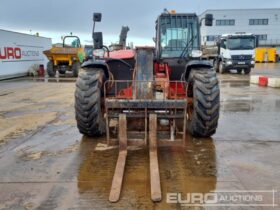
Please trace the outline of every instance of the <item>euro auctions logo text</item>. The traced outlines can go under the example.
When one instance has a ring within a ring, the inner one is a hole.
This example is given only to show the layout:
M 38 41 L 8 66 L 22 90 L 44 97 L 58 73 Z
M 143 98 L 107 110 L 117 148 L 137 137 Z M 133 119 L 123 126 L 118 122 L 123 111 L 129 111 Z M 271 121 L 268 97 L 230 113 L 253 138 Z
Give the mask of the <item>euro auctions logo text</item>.
M 182 195 L 182 193 L 167 193 L 166 202 L 170 204 L 179 204 L 186 207 L 195 206 L 214 206 L 241 207 L 239 206 L 247 207 L 251 206 L 258 207 L 275 207 L 279 205 L 275 201 L 275 194 L 278 192 L 275 190 L 248 190 L 250 191 L 243 190 L 221 190 L 219 191 L 211 191 L 208 193 L 189 193 Z
M 1 47 L 0 50 L 0 59 L 4 60 L 15 59 L 21 59 L 22 57 L 22 52 L 20 48 L 18 47 Z
M 7 61 L 12 60 L 29 59 L 33 57 L 39 57 L 40 55 L 39 51 L 37 50 L 23 49 L 19 47 L 0 47 L 0 60 L 5 60 Z

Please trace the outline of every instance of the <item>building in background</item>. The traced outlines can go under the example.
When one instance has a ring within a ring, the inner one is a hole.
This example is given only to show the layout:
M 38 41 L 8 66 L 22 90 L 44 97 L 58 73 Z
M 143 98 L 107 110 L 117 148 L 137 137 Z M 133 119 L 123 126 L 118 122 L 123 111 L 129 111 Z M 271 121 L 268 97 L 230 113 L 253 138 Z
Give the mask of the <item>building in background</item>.
M 47 57 L 42 52 L 51 48 L 51 39 L 34 35 L 19 33 L 0 29 L 0 79 L 4 79 L 27 75 L 30 68 L 35 65 L 44 65 L 46 70 L 46 65 L 48 61 Z
M 212 27 L 207 27 L 202 24 L 201 31 L 202 38 L 201 39 L 202 45 L 213 45 L 216 38 L 222 34 L 237 33 L 237 32 L 244 33 L 252 33 L 258 36 L 259 40 L 260 46 L 267 47 L 276 47 L 280 50 L 280 8 L 276 9 L 234 9 L 212 10 L 207 10 L 201 14 L 201 17 L 204 17 L 206 13 L 213 14 L 214 20 Z

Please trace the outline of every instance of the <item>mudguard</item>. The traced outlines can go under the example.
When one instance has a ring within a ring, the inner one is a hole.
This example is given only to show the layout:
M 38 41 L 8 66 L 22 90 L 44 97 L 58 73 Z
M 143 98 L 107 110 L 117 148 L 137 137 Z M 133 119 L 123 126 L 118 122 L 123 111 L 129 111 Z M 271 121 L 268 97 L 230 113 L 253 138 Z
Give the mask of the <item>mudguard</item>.
M 107 60 L 95 60 L 91 59 L 83 63 L 81 67 L 84 68 L 90 69 L 92 68 L 96 68 L 103 69 L 104 73 L 106 77 L 106 79 L 109 79 L 109 73 L 110 69 L 106 61 Z
M 191 70 L 196 70 L 196 69 L 201 71 L 201 68 L 205 68 L 205 70 L 212 69 L 213 67 L 212 63 L 210 61 L 206 60 L 193 60 L 189 61 L 186 65 L 184 75 L 186 81 L 188 81 L 189 73 L 190 75 Z

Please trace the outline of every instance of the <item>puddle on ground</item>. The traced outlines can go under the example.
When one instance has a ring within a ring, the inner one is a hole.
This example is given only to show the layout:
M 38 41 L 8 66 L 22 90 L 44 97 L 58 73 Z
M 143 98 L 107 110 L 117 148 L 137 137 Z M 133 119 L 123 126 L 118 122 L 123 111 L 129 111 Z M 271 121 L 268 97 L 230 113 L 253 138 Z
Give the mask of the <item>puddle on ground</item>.
M 92 148 L 100 147 L 101 142 L 96 142 L 92 139 L 82 137 L 79 153 L 82 158 L 80 166 L 78 170 L 77 183 L 80 205 L 84 207 L 92 205 L 99 209 L 112 207 L 117 208 L 130 208 L 152 209 L 156 208 L 161 209 L 168 209 L 176 207 L 176 204 L 172 205 L 166 203 L 166 194 L 180 192 L 184 195 L 193 192 L 199 192 L 206 193 L 215 190 L 217 180 L 216 176 L 217 172 L 216 165 L 216 153 L 214 144 L 212 139 L 197 140 L 192 138 L 188 141 L 186 148 L 178 147 L 162 147 L 158 148 L 159 165 L 162 191 L 162 202 L 158 203 L 153 203 L 150 198 L 150 184 L 149 161 L 149 153 L 147 148 L 133 150 L 129 150 L 127 159 L 122 192 L 120 201 L 114 204 L 108 203 L 108 198 L 118 155 L 118 148 L 113 148 L 101 150 Z
M 236 80 L 238 81 L 222 81 L 219 83 L 223 86 L 228 87 L 232 87 L 230 88 L 234 87 L 238 88 L 243 87 L 248 87 L 250 86 L 250 82 L 246 80 L 244 81 L 240 81 Z
M 43 82 L 46 83 L 74 83 L 76 82 L 76 78 L 71 76 L 72 75 L 68 75 L 64 76 L 62 75 L 58 77 L 51 77 L 53 78 L 47 77 L 22 77 L 10 79 L 1 81 L 3 83 L 7 83 L 23 81 Z M 1 93 L 0 95 L 1 97 Z
M 235 98 L 234 100 L 230 99 L 227 99 L 223 101 L 221 101 L 220 107 L 220 111 L 228 113 L 233 112 L 271 112 L 275 111 L 276 112 L 280 111 L 280 100 L 267 100 L 255 99 L 243 97 L 239 98 L 241 99 Z
M 249 112 L 254 111 L 254 105 L 253 101 L 249 100 L 240 100 L 236 101 L 228 100 L 230 101 L 225 101 L 221 102 L 221 105 L 220 110 L 224 112 Z

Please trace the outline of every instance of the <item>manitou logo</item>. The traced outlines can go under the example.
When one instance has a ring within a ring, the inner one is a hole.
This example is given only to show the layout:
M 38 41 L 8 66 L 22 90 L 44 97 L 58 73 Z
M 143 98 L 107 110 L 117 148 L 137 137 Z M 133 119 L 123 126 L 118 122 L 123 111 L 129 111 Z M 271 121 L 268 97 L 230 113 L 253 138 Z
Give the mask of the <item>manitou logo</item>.
M 17 47 L 16 48 L 10 47 L 2 47 L 4 48 L 0 48 L 0 59 L 6 60 L 7 59 L 21 59 L 22 56 L 21 49 Z

